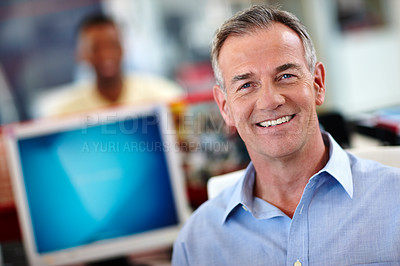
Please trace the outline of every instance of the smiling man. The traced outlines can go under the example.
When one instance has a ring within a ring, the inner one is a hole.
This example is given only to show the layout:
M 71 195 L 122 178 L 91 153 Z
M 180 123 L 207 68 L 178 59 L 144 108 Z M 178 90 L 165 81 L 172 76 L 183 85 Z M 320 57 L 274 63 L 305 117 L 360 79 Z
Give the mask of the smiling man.
M 330 135 L 320 130 L 317 116 L 316 107 L 324 103 L 325 91 L 325 70 L 322 63 L 317 62 L 312 42 L 304 26 L 290 13 L 263 6 L 255 6 L 236 15 L 222 25 L 215 35 L 211 56 L 217 83 L 214 88 L 214 96 L 227 125 L 235 127 L 245 143 L 252 161 L 240 181 L 200 207 L 188 221 L 174 244 L 173 265 L 347 265 L 377 263 L 388 265 L 400 263 L 400 201 L 397 195 L 400 190 L 400 169 L 387 167 L 371 161 L 363 160 L 345 152 Z

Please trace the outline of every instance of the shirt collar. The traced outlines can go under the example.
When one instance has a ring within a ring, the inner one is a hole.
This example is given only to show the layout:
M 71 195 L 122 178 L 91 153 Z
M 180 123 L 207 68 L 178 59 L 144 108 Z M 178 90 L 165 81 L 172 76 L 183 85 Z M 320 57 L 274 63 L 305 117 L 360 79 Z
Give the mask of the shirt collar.
M 349 158 L 347 154 L 333 138 L 329 133 L 324 132 L 322 133 L 325 143 L 329 143 L 329 159 L 327 163 L 323 169 L 318 173 L 326 172 L 336 179 L 346 191 L 350 198 L 353 198 L 353 182 L 350 162 Z
M 255 171 L 252 161 L 250 163 L 245 171 L 244 175 L 238 182 L 235 186 L 232 194 L 228 202 L 227 207 L 223 216 L 223 222 L 225 222 L 229 215 L 233 210 L 233 209 L 239 205 L 246 207 L 252 202 L 253 194 L 253 190 L 255 175 Z
M 345 190 L 349 197 L 353 198 L 353 184 L 350 163 L 347 154 L 332 137 L 329 133 L 323 132 L 322 133 L 325 144 L 329 146 L 329 159 L 325 167 L 312 177 L 313 179 L 322 173 L 326 172 L 338 181 Z M 235 208 L 239 205 L 242 205 L 245 209 L 253 203 L 253 189 L 255 178 L 255 170 L 251 161 L 242 177 L 237 183 L 234 188 L 223 217 L 223 222 L 225 222 L 228 217 Z

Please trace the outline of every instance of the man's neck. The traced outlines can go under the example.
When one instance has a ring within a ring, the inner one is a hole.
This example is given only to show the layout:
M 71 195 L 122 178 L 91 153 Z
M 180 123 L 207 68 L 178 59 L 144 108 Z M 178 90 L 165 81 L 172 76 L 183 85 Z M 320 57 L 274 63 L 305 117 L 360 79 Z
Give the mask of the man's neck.
M 326 165 L 329 156 L 328 147 L 325 146 L 321 136 L 312 147 L 312 152 L 308 151 L 302 151 L 307 156 L 294 156 L 280 160 L 275 160 L 253 161 L 256 172 L 256 176 L 253 194 L 277 207 L 291 218 L 292 218 L 303 193 L 304 189 L 310 178 Z
M 120 76 L 113 79 L 101 80 L 97 80 L 96 87 L 97 85 L 97 90 L 100 94 L 100 95 L 106 99 L 111 102 L 116 102 L 119 98 L 122 92 L 123 88 L 123 84 L 122 77 L 121 78 Z

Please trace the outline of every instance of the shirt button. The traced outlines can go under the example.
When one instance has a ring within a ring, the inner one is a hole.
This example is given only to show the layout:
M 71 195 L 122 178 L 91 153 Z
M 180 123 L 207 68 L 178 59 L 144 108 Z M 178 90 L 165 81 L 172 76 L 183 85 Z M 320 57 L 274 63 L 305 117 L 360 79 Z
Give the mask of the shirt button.
M 300 261 L 298 259 L 294 264 L 294 266 L 301 266 L 302 265 Z

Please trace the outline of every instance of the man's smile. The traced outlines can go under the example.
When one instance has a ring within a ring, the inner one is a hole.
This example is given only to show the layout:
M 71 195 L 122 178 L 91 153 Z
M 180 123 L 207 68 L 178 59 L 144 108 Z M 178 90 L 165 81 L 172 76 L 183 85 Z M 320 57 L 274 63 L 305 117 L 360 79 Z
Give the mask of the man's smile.
M 274 120 L 268 120 L 261 122 L 260 122 L 255 125 L 262 127 L 269 127 L 278 125 L 289 122 L 295 115 L 287 115 Z

